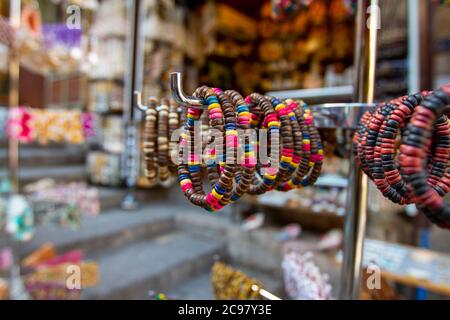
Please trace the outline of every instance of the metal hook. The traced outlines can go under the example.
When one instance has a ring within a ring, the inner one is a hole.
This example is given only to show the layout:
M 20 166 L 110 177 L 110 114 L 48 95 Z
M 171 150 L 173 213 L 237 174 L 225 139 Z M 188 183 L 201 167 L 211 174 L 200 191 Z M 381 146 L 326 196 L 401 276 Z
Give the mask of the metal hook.
M 142 112 L 146 112 L 149 108 L 149 107 L 142 104 L 142 96 L 141 92 L 137 91 L 134 92 L 135 98 L 135 104 L 138 109 Z
M 257 285 L 253 284 L 251 287 L 252 291 L 259 293 L 262 297 L 268 300 L 281 300 L 280 298 L 273 294 L 269 292 L 264 289 L 258 287 Z
M 182 87 L 181 74 L 178 72 L 172 72 L 170 79 L 171 89 L 172 95 L 176 102 L 183 105 L 194 108 L 201 109 L 205 109 L 206 107 L 202 99 L 190 96 L 186 96 L 183 91 Z

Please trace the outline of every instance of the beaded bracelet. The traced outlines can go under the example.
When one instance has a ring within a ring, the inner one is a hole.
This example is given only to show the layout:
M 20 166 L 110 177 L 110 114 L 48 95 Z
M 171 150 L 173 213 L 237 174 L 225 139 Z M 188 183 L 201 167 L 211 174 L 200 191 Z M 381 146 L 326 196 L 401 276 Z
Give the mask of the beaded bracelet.
M 395 203 L 403 204 L 407 204 L 411 202 L 406 193 L 404 182 L 395 164 L 395 139 L 400 130 L 405 124 L 407 116 L 411 114 L 422 98 L 421 94 L 416 94 L 408 97 L 403 97 L 394 100 L 382 106 L 376 114 L 385 118 L 381 121 L 381 125 L 377 124 L 377 128 L 371 127 L 368 137 L 365 149 L 366 157 L 371 157 L 366 161 L 370 169 L 372 178 L 383 195 Z
M 225 93 L 233 103 L 235 111 L 237 114 L 238 128 L 242 134 L 242 137 L 239 137 L 238 145 L 244 146 L 243 153 L 244 155 L 242 160 L 239 154 L 239 148 L 237 156 L 242 163 L 243 168 L 239 173 L 238 171 L 236 179 L 238 182 L 230 198 L 231 202 L 234 202 L 241 198 L 248 190 L 253 178 L 256 166 L 256 158 L 250 134 L 250 124 L 251 118 L 248 105 L 245 102 L 243 97 L 237 92 L 232 90 L 225 91 Z
M 158 177 L 160 181 L 165 181 L 169 178 L 170 174 L 169 169 L 169 161 L 168 140 L 169 142 L 168 134 L 169 130 L 168 125 L 168 120 L 169 110 L 168 101 L 165 99 L 161 100 L 161 105 L 157 107 L 158 116 L 157 123 L 157 155 L 158 173 Z
M 185 128 L 180 140 L 181 147 L 188 147 L 188 164 L 181 162 L 178 168 L 179 180 L 181 187 L 185 195 L 193 204 L 204 208 L 209 211 L 217 211 L 224 207 L 219 203 L 224 196 L 232 192 L 233 184 L 236 168 L 234 160 L 232 164 L 228 163 L 222 164 L 223 168 L 219 178 L 214 184 L 210 193 L 205 195 L 202 187 L 200 158 L 199 154 L 195 152 L 195 146 L 194 142 L 195 134 L 195 126 L 200 123 L 201 110 L 192 108 L 189 108 Z M 216 129 L 221 129 L 225 128 L 225 135 L 228 141 L 234 142 L 237 141 L 237 135 L 235 123 L 235 118 L 228 106 L 226 110 L 222 111 L 222 107 L 212 89 L 206 87 L 202 87 L 196 90 L 194 95 L 204 100 L 208 106 L 210 125 Z M 180 148 L 180 156 L 182 156 L 183 148 Z M 219 140 L 218 147 L 221 143 Z
M 403 137 L 401 146 L 399 159 L 402 173 L 406 182 L 408 190 L 414 196 L 414 200 L 419 209 L 434 223 L 443 228 L 450 229 L 450 206 L 444 201 L 439 192 L 428 184 L 427 167 L 427 154 L 425 150 L 431 146 L 432 130 L 436 119 L 436 131 L 441 138 L 438 140 L 442 143 L 435 146 L 435 155 L 437 159 L 448 160 L 450 151 L 449 144 L 448 146 L 450 131 L 444 124 L 445 120 L 442 117 L 444 109 L 450 102 L 450 84 L 448 84 L 426 97 L 420 106 L 416 107 L 407 128 L 408 134 Z M 447 171 L 442 180 L 436 184 L 444 194 L 450 190 L 450 180 Z
M 280 122 L 269 98 L 259 94 L 254 93 L 244 99 L 246 103 L 251 106 L 250 109 L 255 116 L 260 113 L 264 116 L 263 121 L 257 115 L 254 119 L 254 124 L 258 126 L 258 129 L 268 129 L 268 142 L 272 140 L 272 135 L 278 135 L 280 132 Z M 263 165 L 267 166 L 264 171 L 263 177 L 256 177 L 249 187 L 248 193 L 252 195 L 259 195 L 264 193 L 280 183 L 282 178 L 283 178 L 288 170 L 286 169 L 280 170 L 274 166 L 278 161 L 278 154 L 279 146 L 277 140 L 273 145 L 267 145 L 267 150 L 270 155 L 268 163 Z M 274 157 L 273 150 L 276 150 L 277 154 Z M 259 145 L 256 150 L 259 152 Z
M 180 121 L 180 111 L 179 107 L 174 100 L 170 100 L 170 105 L 168 119 L 168 125 L 169 133 L 168 137 L 169 141 L 168 145 L 169 147 L 169 159 L 170 157 L 169 165 L 169 169 L 170 173 L 174 174 L 178 171 L 176 165 L 172 159 L 176 159 L 177 153 L 177 141 L 172 141 L 172 137 L 175 132 L 179 127 Z
M 157 134 L 156 123 L 157 125 L 157 113 L 156 108 L 158 101 L 152 97 L 149 101 L 149 106 L 145 113 L 145 120 L 143 138 L 143 146 L 144 160 L 146 164 L 145 171 L 145 175 L 151 185 L 154 185 L 156 182 L 157 174 L 155 162 L 155 156 L 156 146 L 155 141 Z
M 294 153 L 293 162 L 293 166 L 295 169 L 291 178 L 283 183 L 278 189 L 281 191 L 287 191 L 312 185 L 315 183 L 321 171 L 323 156 L 323 148 L 320 136 L 317 129 L 313 124 L 313 118 L 311 112 L 308 108 L 302 108 L 302 103 L 298 103 L 292 100 L 288 100 L 286 101 L 291 111 L 289 113 L 293 127 L 300 126 L 301 130 L 299 133 L 294 133 L 294 136 L 301 137 L 301 145 L 296 144 L 295 151 L 299 153 Z M 294 123 L 298 121 L 296 125 Z
M 426 96 L 429 92 L 421 92 L 423 93 L 400 98 L 381 105 L 367 118 L 367 113 L 362 120 L 364 126 L 369 128 L 362 133 L 359 129 L 359 144 L 357 150 L 358 156 L 363 169 L 375 183 L 384 196 L 385 196 L 395 203 L 404 204 L 412 203 L 406 191 L 403 179 L 395 164 L 395 139 L 400 130 L 404 127 L 407 118 L 413 111 L 416 106 L 420 103 L 422 96 Z M 430 169 L 437 173 L 430 181 L 432 184 L 439 181 L 442 176 L 438 170 Z

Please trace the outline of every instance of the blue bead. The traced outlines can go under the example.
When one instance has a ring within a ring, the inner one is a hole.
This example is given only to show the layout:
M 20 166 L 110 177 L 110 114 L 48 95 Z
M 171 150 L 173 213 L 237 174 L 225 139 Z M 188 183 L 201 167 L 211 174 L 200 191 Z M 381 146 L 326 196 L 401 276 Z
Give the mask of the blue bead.
M 192 173 L 199 172 L 200 170 L 200 166 L 198 165 L 191 165 L 193 166 L 189 166 L 188 169 L 190 173 Z
M 225 190 L 222 188 L 220 186 L 217 182 L 214 187 L 214 188 L 218 194 L 222 195 L 225 194 Z

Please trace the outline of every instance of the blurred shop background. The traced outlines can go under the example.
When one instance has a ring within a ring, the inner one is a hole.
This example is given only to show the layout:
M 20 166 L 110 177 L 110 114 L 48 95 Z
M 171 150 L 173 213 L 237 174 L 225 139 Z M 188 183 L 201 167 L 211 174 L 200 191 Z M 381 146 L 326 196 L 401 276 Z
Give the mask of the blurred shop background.
M 172 184 L 152 184 L 145 177 L 142 159 L 134 187 L 130 188 L 127 164 L 132 72 L 130 63 L 138 64 L 142 96 L 170 97 L 170 72 L 182 72 L 185 91 L 190 94 L 201 84 L 237 90 L 246 95 L 255 92 L 302 99 L 308 103 L 349 102 L 353 97 L 353 69 L 355 38 L 355 1 L 337 0 L 302 1 L 292 10 L 279 12 L 273 1 L 201 0 L 196 1 L 143 0 L 137 21 L 134 1 L 110 0 L 0 0 L 0 299 L 205 299 L 228 298 L 222 275 L 239 270 L 246 274 L 245 281 L 259 283 L 268 291 L 284 299 L 330 299 L 339 297 L 343 233 L 350 162 L 344 129 L 321 130 L 325 153 L 324 170 L 315 186 L 286 193 L 273 192 L 257 197 L 246 197 L 215 215 L 190 205 L 174 180 Z M 364 267 L 375 262 L 382 270 L 382 289 L 369 290 L 362 285 L 360 297 L 364 299 L 448 299 L 450 295 L 450 233 L 433 226 L 413 207 L 402 207 L 388 203 L 371 184 L 364 258 Z M 450 81 L 450 6 L 448 1 L 404 0 L 380 0 L 380 23 L 375 96 L 377 101 L 383 101 L 427 88 L 432 89 Z M 81 266 L 83 290 L 67 288 L 61 278 L 69 264 Z M 12 142 L 7 124 L 12 119 L 26 129 L 26 121 L 43 121 L 36 134 L 23 129 Z M 143 38 L 135 39 L 138 27 Z

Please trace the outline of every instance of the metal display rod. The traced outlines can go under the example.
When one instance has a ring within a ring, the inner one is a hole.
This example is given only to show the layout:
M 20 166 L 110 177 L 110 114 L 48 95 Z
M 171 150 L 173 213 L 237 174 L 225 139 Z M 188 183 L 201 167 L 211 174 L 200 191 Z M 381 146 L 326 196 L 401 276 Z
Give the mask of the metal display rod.
M 122 202 L 122 208 L 126 210 L 134 210 L 138 205 L 135 194 L 140 165 L 139 155 L 140 145 L 140 128 L 138 119 L 140 115 L 134 112 L 135 99 L 133 91 L 140 90 L 142 83 L 143 58 L 141 25 L 143 10 L 143 0 L 137 0 L 135 1 L 129 1 L 130 13 L 130 21 L 131 37 L 128 44 L 129 57 L 128 64 L 129 64 L 128 73 L 125 80 L 124 111 L 123 115 L 124 119 L 125 141 L 125 153 L 123 158 L 123 175 L 126 179 L 127 193 Z
M 350 181 L 347 200 L 347 214 L 344 229 L 344 237 L 343 260 L 342 266 L 340 299 L 350 300 L 351 299 L 359 299 L 363 246 L 365 234 L 367 213 L 368 182 L 367 177 L 355 164 L 355 159 L 352 151 L 350 162 Z M 374 97 L 377 38 L 380 9 L 378 0 L 358 0 L 357 6 L 356 29 L 355 60 L 354 64 L 355 68 L 355 101 L 362 103 L 372 104 Z
M 313 105 L 310 107 L 314 116 L 315 124 L 318 128 L 337 128 L 354 129 L 358 125 L 360 118 L 364 112 L 372 108 L 375 105 L 366 103 L 327 103 L 329 104 Z M 173 72 L 171 75 L 171 90 L 172 96 L 177 103 L 184 106 L 201 109 L 207 109 L 207 106 L 203 100 L 199 98 L 186 95 L 184 92 L 182 85 L 182 78 L 180 72 Z M 143 107 L 140 102 L 139 91 L 136 96 L 138 102 L 138 108 L 144 111 Z

